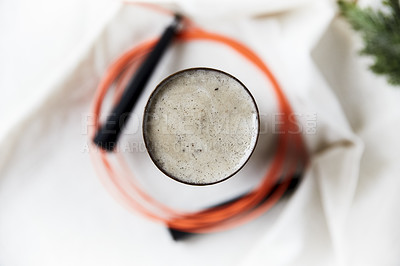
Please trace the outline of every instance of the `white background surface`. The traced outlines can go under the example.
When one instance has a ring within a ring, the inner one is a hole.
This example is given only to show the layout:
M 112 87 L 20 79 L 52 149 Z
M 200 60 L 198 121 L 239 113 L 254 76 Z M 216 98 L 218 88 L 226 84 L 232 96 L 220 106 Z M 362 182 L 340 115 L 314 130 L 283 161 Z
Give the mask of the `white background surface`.
M 384 78 L 375 76 L 366 70 L 371 59 L 358 57 L 357 52 L 362 43 L 345 22 L 335 16 L 335 4 L 330 1 L 270 1 L 222 4 L 187 1 L 176 5 L 205 28 L 239 39 L 256 51 L 272 68 L 298 113 L 317 113 L 318 131 L 305 137 L 313 158 L 303 183 L 291 198 L 282 202 L 260 219 L 231 231 L 194 238 L 182 243 L 174 243 L 163 226 L 146 220 L 124 208 L 102 187 L 84 150 L 86 142 L 85 123 L 96 85 L 106 68 L 119 54 L 138 42 L 157 35 L 170 20 L 155 13 L 132 7 L 123 7 L 117 2 L 77 1 L 4 1 L 0 3 L 0 123 L 0 249 L 0 265 L 188 265 L 240 265 L 400 265 L 400 236 L 399 177 L 400 144 L 398 138 L 400 111 L 400 90 L 387 85 Z M 242 69 L 236 58 L 211 45 L 193 46 L 171 48 L 153 82 L 178 68 L 200 63 L 216 65 L 239 76 L 245 84 L 251 84 L 257 101 L 267 113 L 270 99 L 265 99 L 261 81 L 255 80 L 250 68 Z M 159 173 L 160 186 L 153 189 L 161 192 L 165 184 L 186 197 L 203 193 L 218 198 L 228 188 L 232 195 L 242 185 L 257 181 L 257 176 L 269 160 L 261 155 L 269 149 L 267 144 L 262 146 L 242 172 L 223 186 L 200 192 L 191 188 L 174 187 Z M 139 177 L 158 172 L 148 164 L 135 172 Z M 133 154 L 133 164 L 145 162 L 146 153 Z M 210 62 L 201 55 L 191 56 L 202 48 L 210 54 Z M 168 193 L 159 196 L 173 204 L 180 204 L 179 198 L 171 199 Z M 245 175 L 255 176 L 251 181 L 246 183 Z M 174 65 L 170 61 L 178 56 L 180 61 Z M 133 135 L 132 140 L 140 141 L 139 136 Z

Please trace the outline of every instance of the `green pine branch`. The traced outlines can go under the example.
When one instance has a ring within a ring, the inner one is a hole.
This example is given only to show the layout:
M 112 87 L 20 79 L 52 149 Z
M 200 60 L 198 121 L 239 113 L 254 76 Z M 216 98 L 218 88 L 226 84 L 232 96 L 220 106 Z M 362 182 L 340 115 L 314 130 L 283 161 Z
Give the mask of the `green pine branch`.
M 369 67 L 374 73 L 386 76 L 389 83 L 396 85 L 400 85 L 400 5 L 399 0 L 384 0 L 383 3 L 387 10 L 374 10 L 371 8 L 360 8 L 356 3 L 340 0 L 338 2 L 341 13 L 356 31 L 360 32 L 364 42 L 364 47 L 359 54 L 372 56 L 375 62 Z

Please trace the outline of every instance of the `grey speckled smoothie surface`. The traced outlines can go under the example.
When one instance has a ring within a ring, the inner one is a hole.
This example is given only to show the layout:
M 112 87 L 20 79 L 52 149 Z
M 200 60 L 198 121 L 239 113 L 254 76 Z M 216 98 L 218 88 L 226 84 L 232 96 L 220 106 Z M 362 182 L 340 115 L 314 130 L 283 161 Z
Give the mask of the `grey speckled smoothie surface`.
M 245 164 L 252 152 L 257 141 L 259 126 L 257 107 L 252 97 L 240 82 L 225 73 L 209 69 L 191 69 L 178 73 L 163 81 L 155 90 L 148 102 L 145 111 L 143 129 L 144 138 L 150 154 L 154 162 L 164 173 L 184 183 L 199 184 L 208 184 L 220 181 L 234 174 Z

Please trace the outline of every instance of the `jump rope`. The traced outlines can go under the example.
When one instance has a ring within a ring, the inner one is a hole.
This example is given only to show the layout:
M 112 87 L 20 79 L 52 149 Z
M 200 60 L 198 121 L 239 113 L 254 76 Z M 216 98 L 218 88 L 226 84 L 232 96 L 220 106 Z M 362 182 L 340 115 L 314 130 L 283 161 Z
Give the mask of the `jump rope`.
M 102 148 L 95 152 L 90 153 L 96 170 L 108 185 L 112 187 L 113 194 L 129 208 L 152 220 L 165 224 L 169 228 L 174 239 L 178 240 L 194 233 L 208 233 L 226 230 L 239 226 L 258 217 L 267 211 L 273 206 L 286 194 L 293 190 L 298 184 L 304 169 L 308 163 L 309 157 L 291 106 L 275 77 L 264 62 L 247 46 L 226 36 L 206 31 L 197 26 L 189 19 L 176 14 L 169 10 L 153 4 L 135 4 L 175 18 L 172 24 L 166 29 L 161 37 L 143 42 L 127 51 L 112 64 L 106 72 L 99 84 L 95 94 L 92 109 L 94 120 L 94 126 L 90 134 L 90 138 L 96 146 Z M 128 113 L 132 110 L 145 85 L 162 54 L 173 38 L 175 42 L 186 43 L 201 41 L 209 41 L 226 47 L 232 50 L 258 68 L 272 86 L 277 99 L 279 116 L 279 132 L 277 139 L 276 151 L 270 166 L 259 185 L 252 190 L 235 198 L 200 211 L 190 212 L 176 210 L 156 200 L 140 187 L 138 181 L 130 169 L 123 155 L 115 149 L 115 145 L 127 119 L 121 124 L 116 121 L 121 118 L 121 114 Z M 101 110 L 106 94 L 112 90 L 114 107 L 106 122 L 100 123 Z

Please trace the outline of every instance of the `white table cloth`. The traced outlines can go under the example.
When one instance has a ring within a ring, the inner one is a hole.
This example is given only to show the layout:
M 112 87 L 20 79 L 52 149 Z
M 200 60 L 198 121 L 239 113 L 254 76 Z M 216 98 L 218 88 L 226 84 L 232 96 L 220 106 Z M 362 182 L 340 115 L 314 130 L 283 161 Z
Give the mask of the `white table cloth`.
M 7 1 L 0 3 L 0 87 L 2 96 L 0 100 L 0 265 L 304 265 L 388 265 L 400 265 L 400 213 L 399 172 L 400 144 L 398 137 L 400 126 L 400 90 L 389 86 L 383 77 L 377 77 L 366 69 L 371 60 L 356 55 L 363 42 L 342 18 L 338 18 L 335 2 L 322 0 L 220 2 L 184 1 L 171 3 L 173 7 L 192 17 L 197 24 L 206 29 L 238 39 L 253 49 L 270 66 L 304 125 L 315 122 L 315 131 L 305 132 L 304 137 L 312 156 L 302 183 L 291 197 L 282 201 L 270 211 L 255 221 L 230 231 L 195 237 L 182 242 L 174 242 L 163 225 L 149 221 L 125 208 L 107 192 L 95 173 L 87 151 L 87 127 L 90 123 L 90 107 L 96 86 L 109 64 L 130 47 L 158 35 L 169 22 L 171 18 L 146 9 L 117 2 L 79 1 Z M 209 205 L 253 186 L 260 180 L 274 151 L 271 141 L 265 133 L 251 160 L 238 175 L 219 185 L 205 188 L 183 186 L 163 176 L 150 161 L 145 151 L 134 152 L 131 156 L 136 175 L 162 200 L 174 206 L 190 209 Z M 187 44 L 175 44 L 164 57 L 135 111 L 139 118 L 148 96 L 155 84 L 168 74 L 190 66 L 211 66 L 230 72 L 244 82 L 253 94 L 265 119 L 274 113 L 274 97 L 269 85 L 255 69 L 230 50 L 215 44 L 198 42 Z M 132 133 L 125 140 L 141 143 L 141 133 L 132 122 Z

